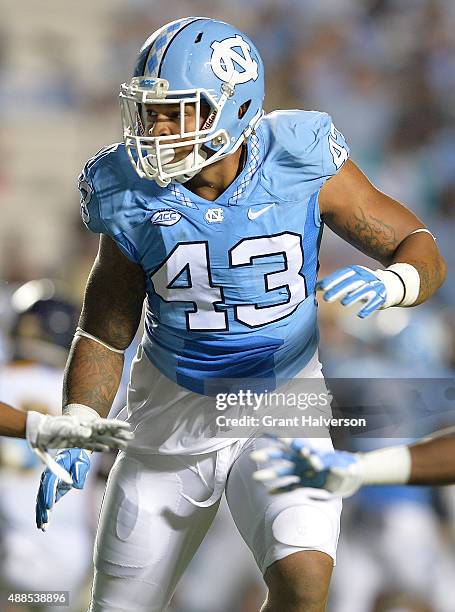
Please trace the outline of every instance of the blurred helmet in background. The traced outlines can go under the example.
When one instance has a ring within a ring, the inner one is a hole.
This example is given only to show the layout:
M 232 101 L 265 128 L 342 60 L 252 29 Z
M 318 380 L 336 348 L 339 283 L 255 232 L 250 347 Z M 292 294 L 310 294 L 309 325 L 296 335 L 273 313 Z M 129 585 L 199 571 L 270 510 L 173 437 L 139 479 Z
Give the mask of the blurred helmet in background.
M 48 279 L 29 281 L 17 289 L 14 293 L 11 300 L 15 318 L 10 333 L 12 345 L 12 360 L 31 360 L 50 365 L 59 367 L 64 365 L 76 329 L 78 318 L 78 310 L 75 305 L 58 294 L 54 283 Z
M 147 39 L 140 51 L 132 80 L 122 85 L 120 95 L 125 145 L 131 161 L 139 176 L 153 180 L 163 187 L 172 181 L 186 182 L 204 167 L 221 159 L 237 150 L 254 129 L 263 115 L 264 83 L 264 69 L 260 55 L 252 41 L 236 28 L 223 22 L 207 18 L 190 17 L 166 24 Z M 145 133 L 143 117 L 144 104 L 163 105 L 180 104 L 180 128 L 178 134 L 151 136 Z M 186 132 L 184 116 L 187 103 L 194 105 L 196 113 L 196 127 L 194 132 Z M 193 151 L 181 161 L 173 162 L 175 152 L 179 147 L 193 145 Z M 184 137 L 184 142 L 174 142 Z

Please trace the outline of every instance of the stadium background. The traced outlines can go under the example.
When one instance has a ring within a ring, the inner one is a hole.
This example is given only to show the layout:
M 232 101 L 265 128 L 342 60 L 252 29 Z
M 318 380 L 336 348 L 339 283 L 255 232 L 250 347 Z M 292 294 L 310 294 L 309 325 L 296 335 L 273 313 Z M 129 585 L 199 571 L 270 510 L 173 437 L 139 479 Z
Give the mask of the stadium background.
M 188 15 L 204 15 L 232 22 L 255 40 L 265 60 L 267 81 L 266 108 L 302 108 L 328 111 L 349 142 L 353 158 L 377 186 L 402 201 L 422 217 L 435 234 L 450 271 L 445 286 L 430 303 L 415 310 L 391 310 L 363 323 L 341 307 L 322 305 L 320 315 L 322 358 L 328 376 L 453 378 L 455 362 L 454 321 L 455 143 L 455 2 L 448 0 L 255 0 L 208 1 L 82 0 L 74 4 L 45 0 L 26 8 L 14 0 L 0 0 L 0 335 L 5 374 L 9 357 L 8 330 L 12 317 L 9 301 L 12 291 L 26 280 L 45 277 L 55 279 L 66 296 L 80 305 L 85 281 L 97 248 L 97 238 L 85 230 L 80 220 L 76 178 L 86 160 L 103 146 L 121 139 L 117 94 L 119 83 L 128 79 L 137 50 L 147 35 L 165 22 Z M 333 612 L 377 612 L 381 611 L 448 612 L 455 610 L 455 490 L 395 489 L 365 493 L 345 503 L 344 524 L 329 611 Z M 220 519 L 178 590 L 173 607 L 180 612 L 249 612 L 255 609 L 263 591 L 248 552 L 240 549 L 228 516 Z M 321 250 L 321 274 L 348 263 L 369 261 L 327 231 Z M 73 610 L 83 610 L 88 595 L 90 546 L 72 550 L 61 534 L 60 546 L 69 555 L 84 555 L 85 578 L 73 593 Z M 91 510 L 85 536 L 91 541 L 108 458 L 102 459 L 99 468 L 100 475 L 87 495 Z M 0 576 L 9 562 L 8 525 L 0 520 Z M 450 403 L 435 409 L 433 429 L 454 421 Z M 15 503 L 1 487 L 13 468 L 2 466 L 0 473 L 0 506 Z M 41 549 L 41 562 L 50 568 L 59 586 L 59 565 Z M 351 447 L 372 447 L 374 440 L 352 442 Z M 23 487 L 24 464 L 16 468 L 18 481 Z M 413 425 L 411 405 L 409 436 L 420 433 Z M 0 610 L 23 609 L 1 601 Z M 24 546 L 24 560 L 33 554 L 33 547 Z M 55 523 L 63 519 L 63 512 L 55 509 Z M 36 487 L 39 469 L 27 486 Z M 8 385 L 8 376 L 2 375 L 0 389 Z M 29 522 L 33 527 L 34 509 L 29 507 Z

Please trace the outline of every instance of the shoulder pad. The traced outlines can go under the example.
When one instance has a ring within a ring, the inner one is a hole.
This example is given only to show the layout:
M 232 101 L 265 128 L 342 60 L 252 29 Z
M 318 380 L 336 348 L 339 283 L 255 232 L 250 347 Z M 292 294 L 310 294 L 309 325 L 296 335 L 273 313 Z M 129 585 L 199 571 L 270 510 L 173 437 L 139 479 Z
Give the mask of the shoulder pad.
M 113 238 L 120 249 L 131 259 L 136 262 L 138 257 L 132 236 L 135 227 L 141 224 L 147 214 L 147 205 L 160 188 L 148 181 L 146 185 L 136 173 L 129 160 L 123 144 L 114 144 L 101 150 L 87 162 L 80 176 L 78 184 L 81 198 L 81 215 L 86 226 L 93 232 L 105 234 Z M 141 197 L 143 189 L 147 190 L 147 198 Z
M 287 177 L 291 174 L 295 185 L 308 184 L 310 194 L 318 190 L 327 179 L 337 173 L 349 156 L 349 149 L 343 136 L 334 126 L 331 117 L 327 113 L 315 111 L 287 110 L 289 111 L 275 111 L 266 116 L 258 128 L 264 132 L 267 146 L 264 174 L 271 179 L 273 173 L 285 170 Z
M 78 178 L 78 187 L 80 194 L 81 215 L 84 223 L 88 228 L 95 233 L 104 233 L 109 234 L 108 229 L 104 222 L 103 216 L 103 211 L 101 207 L 99 193 L 102 193 L 109 179 L 113 179 L 118 172 L 115 167 L 115 162 L 119 155 L 119 148 L 123 145 L 117 144 L 113 144 L 100 150 L 97 154 L 88 160 Z

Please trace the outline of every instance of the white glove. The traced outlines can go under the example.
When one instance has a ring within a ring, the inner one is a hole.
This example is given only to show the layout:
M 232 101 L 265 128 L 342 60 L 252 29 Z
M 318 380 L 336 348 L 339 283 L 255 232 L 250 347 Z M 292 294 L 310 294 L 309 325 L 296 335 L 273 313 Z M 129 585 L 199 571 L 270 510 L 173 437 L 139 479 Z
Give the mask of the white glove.
M 70 447 L 83 448 L 94 451 L 107 451 L 111 449 L 119 449 L 124 450 L 135 435 L 130 431 L 130 425 L 122 421 L 101 418 L 92 420 L 78 416 L 50 416 L 31 411 L 27 413 L 26 436 L 31 448 L 54 473 L 68 484 L 72 484 L 72 478 L 46 451 L 50 448 L 66 448 Z

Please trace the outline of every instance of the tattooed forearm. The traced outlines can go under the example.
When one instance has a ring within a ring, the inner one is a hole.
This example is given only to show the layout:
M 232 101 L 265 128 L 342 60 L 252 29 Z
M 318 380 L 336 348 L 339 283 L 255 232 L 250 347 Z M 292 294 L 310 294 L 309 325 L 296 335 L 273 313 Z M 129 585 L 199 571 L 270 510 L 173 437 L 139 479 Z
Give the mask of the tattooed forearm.
M 420 303 L 432 295 L 443 282 L 445 275 L 445 264 L 431 235 L 427 232 L 415 232 L 426 227 L 414 213 L 399 202 L 377 189 L 354 164 L 348 160 L 338 174 L 326 182 L 319 192 L 318 201 L 322 219 L 334 232 L 364 253 L 387 267 L 395 263 L 408 263 L 416 268 L 420 276 L 420 292 L 416 303 Z
M 418 298 L 414 305 L 422 303 L 434 294 L 444 281 L 446 270 L 445 263 L 438 250 L 436 243 L 430 234 L 426 232 L 414 232 L 423 226 L 419 219 L 410 215 L 409 211 L 402 215 L 403 208 L 397 208 L 401 215 L 393 219 L 394 210 L 389 210 L 387 219 L 391 218 L 391 224 L 379 218 L 360 205 L 344 216 L 332 218 L 329 213 L 324 216 L 327 223 L 335 232 L 364 253 L 381 262 L 385 267 L 395 263 L 408 263 L 416 268 L 420 277 L 420 286 Z
M 361 207 L 357 207 L 357 210 L 353 213 L 352 218 L 345 222 L 342 231 L 343 237 L 353 245 L 366 254 L 386 264 L 393 254 L 399 243 L 394 227 L 383 220 L 375 217 L 370 213 L 366 213 Z
M 414 266 L 419 273 L 420 279 L 420 286 L 419 295 L 415 305 L 417 305 L 425 301 L 434 294 L 437 289 L 441 286 L 445 278 L 446 271 L 444 262 L 440 257 L 431 262 L 419 260 L 409 259 L 405 262 Z
M 63 399 L 63 406 L 72 403 L 78 403 L 86 405 L 98 411 L 103 417 L 107 415 L 117 392 L 123 369 L 123 355 L 109 350 L 98 343 L 83 337 L 78 337 L 73 344 L 64 378 Z
M 394 255 L 392 263 L 407 263 L 415 267 L 419 273 L 420 281 L 419 295 L 415 305 L 422 303 L 434 294 L 444 281 L 446 273 L 446 265 L 444 260 L 440 254 L 436 244 L 431 235 L 425 232 L 421 233 L 420 232 L 409 235 L 401 242 Z

